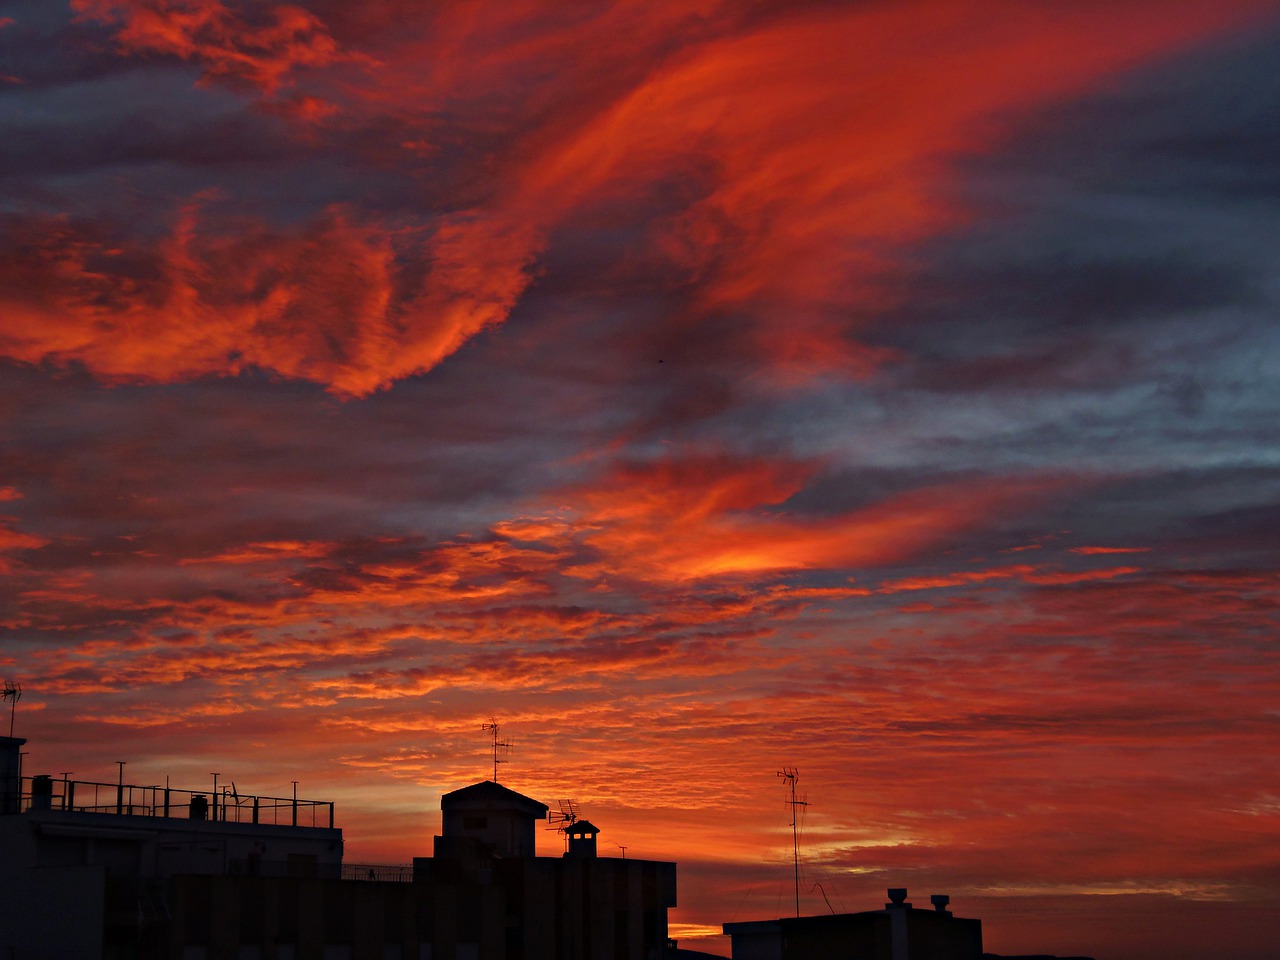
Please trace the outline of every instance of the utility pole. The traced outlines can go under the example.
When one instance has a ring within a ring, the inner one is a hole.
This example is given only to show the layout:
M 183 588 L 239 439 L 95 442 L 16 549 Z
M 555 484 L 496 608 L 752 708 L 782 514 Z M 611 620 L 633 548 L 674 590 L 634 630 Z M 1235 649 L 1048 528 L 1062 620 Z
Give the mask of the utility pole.
M 777 777 L 784 779 L 789 788 L 790 798 L 787 802 L 791 809 L 792 818 L 791 823 L 793 835 L 793 860 L 795 884 L 795 902 L 796 916 L 800 917 L 798 847 L 797 807 L 807 806 L 807 800 L 796 798 L 796 785 L 798 778 L 798 770 L 793 767 L 785 767 L 782 771 L 777 772 Z

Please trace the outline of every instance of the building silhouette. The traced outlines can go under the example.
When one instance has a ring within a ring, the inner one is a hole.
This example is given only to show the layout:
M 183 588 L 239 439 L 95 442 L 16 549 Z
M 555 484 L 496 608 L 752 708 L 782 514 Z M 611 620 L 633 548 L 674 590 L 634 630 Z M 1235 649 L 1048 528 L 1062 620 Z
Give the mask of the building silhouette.
M 442 796 L 442 835 L 435 838 L 434 857 L 413 859 L 414 885 L 432 888 L 457 899 L 451 936 L 469 948 L 457 958 L 544 958 L 560 960 L 655 960 L 668 956 L 667 909 L 676 905 L 676 864 L 668 862 L 595 857 L 595 827 L 583 820 L 565 826 L 570 850 L 562 857 L 534 857 L 533 852 L 537 821 L 547 819 L 548 806 L 491 781 L 482 781 Z M 450 910 L 441 911 L 441 921 L 448 923 Z
M 597 856 L 598 826 L 578 817 L 569 800 L 555 817 L 568 847 L 562 857 L 535 856 L 537 824 L 548 819 L 548 806 L 488 779 L 442 795 L 442 834 L 434 838 L 433 854 L 404 867 L 346 863 L 332 802 L 239 794 L 234 784 L 206 792 L 125 784 L 122 771 L 116 784 L 22 774 L 22 738 L 0 737 L 0 960 L 498 960 L 680 960 L 708 955 L 679 949 L 668 938 L 667 910 L 676 905 L 676 863 Z M 734 960 L 995 960 L 982 952 L 981 921 L 953 916 L 947 896 L 931 896 L 933 909 L 913 909 L 904 889 L 894 888 L 884 909 L 852 913 L 726 923 Z
M 930 897 L 934 910 L 915 910 L 906 899 L 906 888 L 891 888 L 888 892 L 890 902 L 881 910 L 723 924 L 723 932 L 732 938 L 732 960 L 982 960 L 981 920 L 955 917 L 948 909 L 949 897 L 940 894 Z
M 196 960 L 664 960 L 675 953 L 667 938 L 667 910 L 676 904 L 675 863 L 595 856 L 595 827 L 583 821 L 563 857 L 535 857 L 536 824 L 547 817 L 546 805 L 488 780 L 443 795 L 441 836 L 435 838 L 434 856 L 414 858 L 412 869 L 344 864 L 342 832 L 335 825 L 331 802 L 240 795 L 235 789 L 205 792 L 133 785 L 23 776 L 19 768 L 23 738 L 0 737 L 0 956 L 8 960 L 85 960 L 137 958 Z

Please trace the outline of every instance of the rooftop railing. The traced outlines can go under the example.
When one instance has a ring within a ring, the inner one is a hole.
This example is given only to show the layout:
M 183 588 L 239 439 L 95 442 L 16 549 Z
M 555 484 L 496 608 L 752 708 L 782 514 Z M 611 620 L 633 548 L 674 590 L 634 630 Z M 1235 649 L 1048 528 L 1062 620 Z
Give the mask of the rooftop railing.
M 359 880 L 389 882 L 413 882 L 413 864 L 371 864 L 351 863 L 343 862 L 341 869 L 341 878 L 345 880 Z
M 34 810 L 53 810 L 250 824 L 265 824 L 334 829 L 334 802 L 240 794 L 233 788 L 218 792 L 185 790 L 163 786 L 149 786 L 37 777 L 22 777 L 19 810 L 23 812 Z

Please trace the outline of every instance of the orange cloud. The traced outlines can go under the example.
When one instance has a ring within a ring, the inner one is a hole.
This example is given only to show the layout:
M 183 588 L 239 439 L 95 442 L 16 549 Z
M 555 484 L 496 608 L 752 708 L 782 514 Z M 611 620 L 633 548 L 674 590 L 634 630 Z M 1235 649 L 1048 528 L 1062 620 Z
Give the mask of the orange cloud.
M 688 456 L 652 465 L 619 467 L 592 488 L 575 491 L 575 502 L 582 504 L 577 525 L 580 541 L 599 553 L 601 560 L 578 567 L 581 576 L 619 574 L 657 580 L 678 580 L 722 576 L 756 575 L 778 571 L 866 566 L 904 560 L 961 532 L 987 522 L 996 512 L 1041 491 L 1042 485 L 1024 482 L 963 484 L 913 491 L 841 516 L 809 518 L 790 516 L 775 508 L 801 488 L 813 465 Z
M 334 545 L 324 542 L 280 541 L 247 543 L 243 546 L 209 556 L 182 558 L 177 562 L 181 565 L 212 564 L 217 565 L 249 565 L 263 563 L 273 563 L 290 559 L 314 559 L 326 556 Z

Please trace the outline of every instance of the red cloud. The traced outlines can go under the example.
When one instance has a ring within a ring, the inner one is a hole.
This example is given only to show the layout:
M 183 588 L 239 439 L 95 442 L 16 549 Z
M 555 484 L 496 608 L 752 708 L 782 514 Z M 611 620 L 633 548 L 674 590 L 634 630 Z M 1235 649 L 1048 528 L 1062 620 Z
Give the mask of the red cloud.
M 48 543 L 46 539 L 10 529 L 2 524 L 4 518 L 0 518 L 0 573 L 7 573 L 12 569 L 11 562 L 4 554 L 14 551 L 38 548 Z
M 657 243 L 697 287 L 685 323 L 714 312 L 741 314 L 753 320 L 743 330 L 757 357 L 784 381 L 826 372 L 861 376 L 891 355 L 852 341 L 849 317 L 876 311 L 893 301 L 885 276 L 893 276 L 902 245 L 956 225 L 960 212 L 944 200 L 949 155 L 988 148 L 1001 132 L 991 118 L 1077 92 L 1124 68 L 1230 22 L 1240 12 L 1181 2 L 1179 16 L 1154 20 L 1146 13 L 1122 8 L 1101 18 L 1097 7 L 1068 11 L 1033 5 L 997 4 L 978 8 L 945 0 L 835 7 L 706 43 L 672 58 L 514 175 L 516 187 L 497 201 L 506 217 L 546 225 L 561 223 L 594 205 L 638 195 L 666 178 L 703 181 L 703 195 L 657 229 Z
M 325 384 L 341 395 L 364 395 L 395 380 L 433 367 L 486 325 L 502 320 L 527 281 L 522 262 L 503 262 L 505 239 L 442 224 L 431 239 L 404 238 L 404 258 L 397 257 L 395 228 L 385 223 L 358 223 L 337 207 L 295 229 L 283 230 L 249 218 L 210 224 L 197 203 L 184 210 L 170 236 L 158 244 L 121 245 L 91 228 L 56 219 L 17 222 L 1 261 L 0 351 L 21 361 L 80 361 L 106 381 L 170 382 L 255 367 Z M 427 291 L 405 283 L 404 261 L 431 264 Z
M 16 518 L 0 515 L 0 573 L 8 573 L 12 568 L 11 561 L 4 555 L 10 552 L 38 548 L 49 543 L 47 539 L 12 529 L 10 525 Z M 23 498 L 23 493 L 13 486 L 0 486 L 0 502 L 19 500 Z
M 967 571 L 935 576 L 905 578 L 886 582 L 879 587 L 877 592 L 890 593 L 961 586 L 992 581 L 1013 579 L 1030 584 L 1070 584 L 1110 579 L 1138 572 L 1140 568 L 1132 567 L 1116 567 L 1099 570 L 1075 571 L 1050 570 L 1027 564 L 1020 564 L 975 571 Z
M 115 38 L 121 52 L 170 55 L 200 64 L 205 80 L 233 81 L 255 87 L 268 94 L 275 92 L 295 70 L 305 67 L 323 67 L 346 58 L 320 19 L 300 6 L 285 4 L 270 6 L 255 4 L 245 9 L 216 0 L 72 0 L 71 7 L 82 17 L 117 26 Z
M 903 246 L 955 225 L 962 213 L 944 199 L 950 155 L 986 149 L 1002 135 L 997 118 L 1068 96 L 1267 6 L 1250 0 L 1213 5 L 1177 0 L 1153 18 L 1143 4 L 1104 8 L 918 0 L 820 7 L 745 25 L 724 13 L 699 19 L 687 45 L 671 54 L 663 27 L 689 16 L 685 6 L 660 7 L 626 36 L 647 38 L 650 61 L 630 65 L 598 95 L 596 75 L 547 70 L 547 58 L 597 46 L 616 52 L 618 26 L 643 17 L 626 4 L 599 17 L 539 18 L 532 6 L 491 11 L 509 31 L 489 36 L 484 3 L 456 15 L 403 7 L 406 39 L 362 54 L 388 60 L 386 68 L 358 80 L 332 74 L 351 108 L 385 112 L 393 136 L 361 148 L 380 164 L 400 164 L 407 144 L 467 136 L 431 117 L 477 113 L 476 123 L 509 131 L 509 144 L 482 164 L 493 174 L 477 187 L 466 171 L 423 167 L 418 175 L 467 183 L 466 200 L 450 212 L 406 214 L 404 224 L 333 208 L 298 226 L 273 226 L 251 216 L 214 224 L 187 209 L 162 242 L 99 237 L 64 220 L 28 222 L 8 250 L 0 350 L 16 360 L 82 363 L 102 379 L 165 382 L 259 367 L 352 397 L 433 367 L 486 327 L 503 322 L 531 282 L 539 258 L 561 229 L 625 209 L 639 258 L 665 261 L 688 297 L 669 322 L 687 327 L 716 314 L 740 317 L 738 344 L 757 367 L 786 382 L 822 374 L 863 376 L 891 354 L 856 341 L 857 317 L 893 303 L 891 284 Z M 347 57 L 319 17 L 293 4 L 257 8 L 209 0 L 75 0 L 80 15 L 114 25 L 123 52 L 179 56 L 200 64 L 206 75 L 274 92 L 305 68 L 329 74 Z M 291 99 L 298 116 L 322 117 L 329 108 L 308 92 Z M 334 13 L 360 38 L 380 35 L 354 14 Z M 654 213 L 651 200 L 668 192 L 684 199 Z
M 1115 554 L 1140 553 L 1149 552 L 1151 548 L 1147 547 L 1117 547 L 1095 546 L 1082 546 L 1071 548 L 1071 552 L 1086 555 Z

